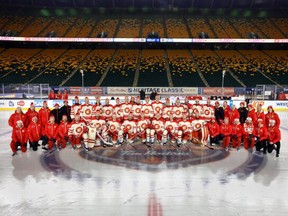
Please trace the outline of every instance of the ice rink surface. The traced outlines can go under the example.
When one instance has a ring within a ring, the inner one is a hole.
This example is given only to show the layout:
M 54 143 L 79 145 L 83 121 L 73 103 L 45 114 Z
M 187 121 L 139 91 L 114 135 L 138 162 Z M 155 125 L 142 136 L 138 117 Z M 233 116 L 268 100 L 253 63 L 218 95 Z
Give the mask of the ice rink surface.
M 8 125 L 7 121 L 11 113 L 2 111 L 0 115 L 1 126 L 0 135 L 1 144 L 0 165 L 0 216 L 20 215 L 31 216 L 45 215 L 50 216 L 62 215 L 77 216 L 96 215 L 139 216 L 145 215 L 152 216 L 177 216 L 204 215 L 223 216 L 256 215 L 283 216 L 288 214 L 288 150 L 287 145 L 288 113 L 278 113 L 281 119 L 282 145 L 279 159 L 275 157 L 275 150 L 272 154 L 252 153 L 242 149 L 238 152 L 233 149 L 228 152 L 220 150 L 189 146 L 176 149 L 169 147 L 165 150 L 160 147 L 150 150 L 143 146 L 132 147 L 128 146 L 118 149 L 99 148 L 96 152 L 74 151 L 69 145 L 66 149 L 49 154 L 45 153 L 40 149 L 36 152 L 29 150 L 24 154 L 20 152 L 13 157 L 9 146 L 11 133 L 11 129 Z

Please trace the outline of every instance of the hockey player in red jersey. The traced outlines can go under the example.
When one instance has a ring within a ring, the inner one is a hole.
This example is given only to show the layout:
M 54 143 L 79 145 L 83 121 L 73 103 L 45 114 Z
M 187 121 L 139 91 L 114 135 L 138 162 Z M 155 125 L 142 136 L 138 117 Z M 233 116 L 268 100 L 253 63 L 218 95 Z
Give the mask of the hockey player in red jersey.
M 181 98 L 177 97 L 175 104 L 172 108 L 174 120 L 176 121 L 180 121 L 182 119 L 182 115 L 184 112 L 184 108 L 182 104 L 180 103 L 180 99 Z
M 183 114 L 183 118 L 178 124 L 178 134 L 177 143 L 179 147 L 182 144 L 180 143 L 187 144 L 188 140 L 190 140 L 192 135 L 192 127 L 191 122 L 188 118 L 188 113 L 184 112 Z
M 265 116 L 265 121 L 267 128 L 269 125 L 270 120 L 275 120 L 275 125 L 276 127 L 280 127 L 280 119 L 277 113 L 275 113 L 273 108 L 272 106 L 268 106 L 267 111 L 268 111 L 266 115 Z
M 135 120 L 133 120 L 133 115 L 131 112 L 127 119 L 123 121 L 121 128 L 119 132 L 119 143 L 121 144 L 123 143 L 125 138 L 127 137 L 127 142 L 130 144 L 132 144 L 134 140 L 134 139 L 137 135 L 137 125 Z
M 42 126 L 45 127 L 46 124 L 48 123 L 51 111 L 48 106 L 47 101 L 43 101 L 43 107 L 39 110 L 38 117 L 39 115 L 39 120 Z
M 160 113 L 156 111 L 155 118 L 153 118 L 151 122 L 150 133 L 147 134 L 147 139 L 149 143 L 150 140 L 150 144 L 154 144 L 155 134 L 157 139 L 157 140 L 159 144 L 165 145 L 167 142 L 167 130 L 165 130 L 165 122 L 163 118 L 162 118 Z
M 216 121 L 216 118 L 214 117 L 212 117 L 210 121 L 207 125 L 210 137 L 210 145 L 219 145 L 219 141 L 220 129 L 219 125 Z
M 149 127 L 150 130 L 150 126 L 151 122 L 150 119 L 145 118 L 144 112 L 141 112 L 141 118 L 142 119 L 138 120 L 137 125 L 137 129 L 139 137 L 140 135 L 141 141 L 144 145 L 146 143 L 147 135 L 146 131 Z
M 122 122 L 123 115 L 123 111 L 121 107 L 120 99 L 117 97 L 116 99 L 116 103 L 113 107 L 113 112 L 116 113 L 116 117 L 119 122 Z
M 82 119 L 81 121 L 80 114 L 78 113 L 76 113 L 75 118 L 71 123 L 68 132 L 68 140 L 71 144 L 74 149 L 79 148 L 77 149 L 81 148 L 81 142 L 83 137 L 83 133 L 86 133 L 87 131 L 86 125 L 84 121 Z
M 138 97 L 137 95 L 136 100 L 132 106 L 131 110 L 133 114 L 133 119 L 136 120 L 140 119 L 141 117 L 140 118 L 141 114 L 141 110 L 142 106 L 141 103 L 139 95 Z
M 113 145 L 116 145 L 117 144 L 119 131 L 121 127 L 121 123 L 118 119 L 117 121 L 117 117 L 116 113 L 113 113 L 112 115 L 112 119 L 108 121 L 107 122 L 107 134 L 110 138 L 111 137 Z M 105 133 L 103 138 L 106 140 L 108 140 L 108 139 L 105 135 Z
M 167 120 L 171 117 L 169 117 L 172 112 L 173 112 L 172 109 L 173 107 L 171 105 L 170 99 L 168 98 L 165 99 L 166 102 L 163 107 L 162 112 L 162 117 L 166 120 Z
M 268 134 L 268 148 L 267 146 L 268 153 L 272 153 L 275 148 L 276 151 L 276 157 L 279 157 L 281 144 L 280 142 L 281 140 L 281 133 L 279 127 L 276 126 L 276 121 L 272 119 L 272 120 L 269 121 Z
M 178 129 L 178 123 L 174 120 L 173 115 L 172 113 L 171 113 L 168 120 L 166 120 L 165 125 L 166 126 L 164 126 L 168 133 L 170 139 L 173 144 L 176 142 L 176 138 L 175 134 Z
M 145 118 L 152 118 L 153 116 L 153 109 L 151 103 L 150 105 L 150 101 L 149 97 L 146 97 L 145 99 L 145 103 L 143 104 L 142 105 L 141 111 L 143 111 L 145 116 Z
M 151 105 L 152 105 L 154 116 L 155 114 L 156 113 L 160 113 L 162 116 L 163 104 L 160 100 L 160 95 L 157 94 L 155 98 L 155 102 L 154 100 Z
M 75 114 L 78 113 L 81 106 L 81 104 L 79 102 L 79 97 L 77 96 L 75 96 L 75 102 L 71 107 L 71 119 L 74 119 L 75 118 Z
M 93 117 L 94 108 L 92 104 L 90 104 L 89 99 L 88 97 L 85 97 L 85 104 L 82 104 L 79 109 L 80 114 L 81 118 L 82 118 L 87 122 L 89 123 L 92 119 Z
M 256 151 L 260 151 L 263 147 L 263 153 L 266 154 L 268 138 L 268 132 L 267 128 L 264 124 L 266 123 L 260 118 L 259 120 L 258 118 L 258 124 L 255 131 L 256 141 L 255 148 L 256 146 Z
M 224 123 L 220 125 L 220 133 L 223 139 L 223 149 L 224 147 L 227 152 L 230 143 L 232 131 L 232 127 L 229 122 L 229 118 L 227 117 L 225 117 L 223 122 Z
M 196 144 L 206 145 L 208 141 L 209 133 L 209 131 L 207 127 L 206 126 L 206 121 L 201 117 L 199 112 L 197 110 L 194 114 L 194 118 L 192 118 L 192 123 L 191 121 L 192 129 L 192 142 Z
M 103 116 L 105 120 L 111 119 L 113 112 L 113 107 L 110 103 L 109 98 L 106 98 L 105 101 L 105 103 L 102 107 L 102 112 L 103 110 L 102 116 Z
M 237 150 L 239 150 L 241 145 L 242 135 L 242 133 L 243 129 L 239 118 L 235 118 L 232 126 L 231 138 L 232 142 L 232 146 L 233 148 L 237 148 Z
M 58 137 L 58 126 L 56 122 L 55 121 L 55 117 L 52 115 L 51 115 L 48 122 L 45 126 L 44 133 L 43 133 L 46 138 L 48 141 L 48 150 L 52 150 L 54 145 L 55 144 Z M 45 146 L 44 149 L 46 149 Z
M 38 113 L 35 109 L 35 106 L 33 102 L 30 104 L 30 107 L 25 114 L 27 118 L 26 120 L 27 124 L 27 128 L 31 122 L 33 117 L 36 116 L 38 119 Z
M 13 128 L 16 126 L 18 120 L 21 120 L 23 123 L 25 128 L 27 120 L 27 116 L 22 112 L 22 108 L 21 107 L 17 107 L 15 111 L 10 117 L 8 121 L 9 126 Z
M 17 153 L 17 149 L 20 145 L 22 153 L 27 151 L 27 147 L 28 135 L 26 128 L 25 128 L 23 123 L 22 120 L 18 120 L 13 128 L 12 133 L 12 140 L 10 144 L 11 149 L 13 153 L 12 156 L 16 155 Z
M 69 122 L 68 121 L 68 117 L 65 115 L 63 115 L 62 118 L 62 120 L 59 126 L 58 132 L 59 135 L 57 139 L 57 145 L 59 149 L 64 149 L 66 147 L 68 139 L 68 133 L 70 126 Z
M 132 109 L 132 105 L 129 101 L 129 97 L 127 96 L 125 96 L 124 99 L 124 103 L 121 104 L 121 107 L 123 120 L 127 120 L 129 115 L 130 115 L 131 109 Z
M 228 102 L 226 101 L 223 102 L 224 117 L 224 118 L 227 117 L 229 118 L 229 114 L 231 110 L 229 104 L 228 106 Z
M 249 148 L 253 149 L 255 144 L 255 128 L 251 117 L 247 117 L 247 118 L 244 124 L 243 125 L 243 133 L 244 147 L 245 149 L 249 149 Z
M 37 116 L 34 116 L 27 129 L 28 135 L 30 146 L 31 148 L 32 146 L 33 151 L 37 151 L 38 149 L 38 144 L 41 138 L 42 138 L 43 128 L 41 124 L 38 120 Z

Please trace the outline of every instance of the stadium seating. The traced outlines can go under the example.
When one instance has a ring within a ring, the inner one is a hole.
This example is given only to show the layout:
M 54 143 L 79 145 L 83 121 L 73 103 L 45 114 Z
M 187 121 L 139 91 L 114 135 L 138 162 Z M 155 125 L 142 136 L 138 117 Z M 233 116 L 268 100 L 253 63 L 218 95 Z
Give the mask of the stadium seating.
M 186 50 L 167 50 L 168 56 L 168 60 L 172 78 L 173 84 L 175 87 L 179 87 L 184 86 L 188 87 L 192 86 L 203 87 L 205 86 L 198 73 L 197 70 L 195 63 L 193 62 L 191 54 Z
M 249 33 L 252 32 L 256 33 L 260 38 L 265 38 L 265 37 L 262 33 L 251 21 L 251 20 L 244 18 L 231 18 L 230 20 L 234 26 L 238 31 L 240 34 L 242 38 L 247 38 L 249 37 Z
M 162 19 L 156 19 L 158 18 L 152 19 L 153 18 L 149 19 L 143 19 L 142 33 L 142 37 L 146 38 L 148 34 L 152 32 L 157 32 L 160 37 L 165 37 L 164 32 L 163 22 Z
M 170 38 L 189 38 L 189 34 L 186 25 L 184 23 L 183 19 L 173 19 L 167 18 L 166 20 L 167 36 Z
M 32 16 L 12 16 L 14 17 L 9 17 L 8 23 L 7 21 L 5 25 L 2 30 L 7 30 L 5 31 L 11 30 L 9 31 L 17 32 L 17 34 L 18 36 L 29 23 L 30 25 L 30 23 L 33 18 Z
M 47 35 L 47 33 L 51 32 L 55 32 L 57 37 L 62 37 L 66 36 L 67 30 L 68 32 L 74 23 L 76 19 L 75 17 L 64 17 L 66 18 L 60 17 L 54 17 L 52 22 L 38 35 L 42 37 L 48 36 Z
M 136 19 L 130 18 L 125 18 L 127 19 L 122 19 L 121 22 L 117 36 L 117 37 L 122 38 L 137 38 L 139 37 L 140 29 L 140 20 L 135 18 Z
M 89 36 L 93 37 L 97 37 L 98 34 L 102 32 L 106 32 L 108 35 L 108 37 L 114 37 L 116 30 L 116 28 L 119 22 L 119 20 L 115 18 L 115 19 L 110 18 L 112 19 L 106 18 L 108 19 L 101 19 L 94 21 L 97 22 L 95 27 L 94 27 L 91 35 Z
M 227 66 L 231 71 L 233 71 L 236 76 L 242 81 L 243 81 L 246 86 L 255 86 L 258 84 L 275 84 L 272 82 L 264 76 L 247 60 L 242 56 L 241 56 L 239 52 L 232 50 L 222 50 L 218 51 L 217 52 L 219 56 L 221 56 L 222 60 Z
M 211 29 L 208 23 L 205 18 L 187 18 L 187 22 L 191 32 L 193 38 L 198 38 L 198 34 L 201 32 L 209 33 L 208 34 L 209 38 L 216 38 L 216 36 Z
M 101 85 L 102 86 L 132 86 L 134 80 L 135 74 L 137 67 L 137 62 L 138 58 L 139 50 L 118 50 L 117 54 L 115 56 L 107 75 Z
M 165 54 L 164 50 L 150 50 L 146 49 L 142 51 L 142 55 L 141 62 L 139 70 L 139 75 L 138 86 L 164 86 L 162 87 L 168 86 L 168 82 L 165 65 Z
M 235 30 L 229 22 L 224 18 L 220 18 L 214 19 L 210 18 L 209 21 L 213 27 L 219 39 L 220 38 L 240 38 L 240 36 Z
M 52 66 L 47 69 L 42 75 L 33 80 L 34 83 L 49 83 L 51 87 L 52 86 L 55 86 L 60 85 L 62 81 L 70 75 L 79 65 L 84 59 L 86 57 L 90 50 L 84 49 L 76 49 L 72 50 L 67 50 L 64 54 L 60 56 L 53 62 Z
M 259 29 L 262 29 L 266 36 L 267 34 L 268 38 L 285 38 L 284 36 L 275 26 L 270 20 L 271 19 L 254 19 L 252 20 Z M 287 32 L 287 27 L 286 30 Z M 284 28 L 283 30 L 285 30 Z
M 29 37 L 38 36 L 41 31 L 44 31 L 44 30 L 46 26 L 48 26 L 51 19 L 46 17 L 37 17 L 21 32 L 20 36 L 27 37 Z M 47 33 L 49 32 L 47 32 L 45 31 Z
M 284 34 L 285 38 L 287 38 L 288 36 L 288 19 L 286 18 L 272 18 L 271 20 Z
M 222 83 L 222 71 L 225 70 L 225 65 L 222 64 L 221 60 L 213 51 L 209 50 L 192 50 L 192 53 L 198 66 L 207 82 L 208 82 L 209 86 L 214 87 L 220 87 Z M 225 86 L 228 87 L 236 87 L 241 85 L 232 77 L 230 73 L 227 72 L 225 76 Z

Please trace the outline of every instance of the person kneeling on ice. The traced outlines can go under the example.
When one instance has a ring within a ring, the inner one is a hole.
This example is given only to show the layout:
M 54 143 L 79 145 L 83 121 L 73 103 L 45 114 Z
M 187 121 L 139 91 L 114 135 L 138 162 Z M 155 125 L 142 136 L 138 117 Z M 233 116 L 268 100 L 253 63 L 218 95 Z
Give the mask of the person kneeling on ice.
M 214 117 L 212 117 L 210 122 L 208 123 L 208 127 L 210 138 L 210 144 L 211 146 L 215 145 L 219 145 L 219 141 L 220 129 L 219 125 L 216 121 L 216 118 Z
M 12 150 L 13 154 L 11 155 L 13 156 L 17 154 L 17 150 L 19 146 L 21 147 L 21 151 L 24 152 L 28 151 L 27 150 L 27 143 L 28 139 L 27 132 L 26 128 L 25 128 L 23 123 L 22 120 L 18 120 L 15 127 L 13 127 L 12 134 L 12 140 L 10 144 L 10 146 Z
M 275 120 L 271 120 L 269 121 L 268 134 L 268 153 L 272 153 L 275 148 L 276 152 L 276 157 L 279 157 L 281 144 L 280 145 L 281 137 L 281 133 L 279 127 L 276 126 L 276 122 Z
M 74 149 L 79 148 L 77 149 L 81 148 L 81 143 L 83 136 L 83 134 L 87 132 L 87 128 L 85 123 L 84 121 L 80 119 L 80 115 L 78 112 L 75 116 L 75 118 L 72 122 L 69 129 L 68 134 L 68 140 L 71 144 L 73 148 Z
M 268 135 L 268 131 L 265 125 L 264 124 L 264 120 L 262 119 L 258 119 L 258 127 L 256 129 L 256 142 L 255 147 L 256 145 L 256 151 L 260 151 L 263 147 L 263 154 L 266 154 L 267 145 Z
M 44 134 L 45 138 L 48 142 L 48 150 L 52 150 L 54 145 L 56 142 L 58 135 L 58 125 L 55 121 L 55 119 L 54 115 L 51 115 L 49 118 L 49 120 L 46 126 L 45 125 Z M 47 150 L 47 147 L 42 148 L 46 150 Z
M 59 128 L 58 130 L 59 134 L 58 132 L 57 145 L 58 149 L 64 149 L 66 147 L 68 139 L 68 133 L 70 126 L 70 124 L 69 124 L 67 115 L 63 115 L 62 118 L 62 120 L 58 128 Z
M 32 120 L 28 127 L 28 134 L 30 146 L 33 150 L 33 151 L 37 151 L 38 149 L 38 144 L 41 139 L 42 135 L 42 131 L 43 129 L 41 124 L 38 120 L 38 117 L 36 116 L 35 115 L 32 119 Z

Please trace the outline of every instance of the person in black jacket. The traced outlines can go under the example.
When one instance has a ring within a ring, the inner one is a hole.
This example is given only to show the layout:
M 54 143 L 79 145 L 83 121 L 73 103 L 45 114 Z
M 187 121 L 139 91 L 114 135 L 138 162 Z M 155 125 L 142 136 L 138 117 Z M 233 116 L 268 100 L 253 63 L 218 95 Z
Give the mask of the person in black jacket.
M 61 114 L 61 118 L 62 120 L 62 116 L 65 115 L 67 116 L 69 124 L 72 120 L 71 117 L 71 107 L 72 106 L 68 105 L 68 100 L 64 100 L 64 104 L 60 109 Z
M 215 104 L 215 116 L 216 120 L 219 125 L 223 122 L 224 118 L 224 111 L 223 107 L 220 107 L 220 105 L 219 101 L 216 101 Z
M 240 113 L 240 117 L 239 119 L 242 126 L 244 124 L 246 119 L 248 116 L 248 111 L 246 107 L 245 106 L 245 102 L 241 102 L 240 105 L 240 107 L 238 109 L 239 115 Z
M 61 121 L 62 117 L 61 113 L 59 108 L 60 108 L 59 104 L 57 102 L 54 106 L 54 109 L 51 111 L 50 116 L 52 116 L 52 114 L 55 118 L 55 123 L 59 125 Z

